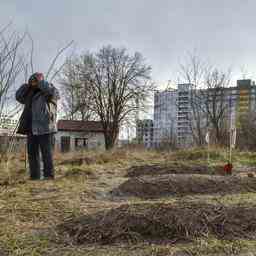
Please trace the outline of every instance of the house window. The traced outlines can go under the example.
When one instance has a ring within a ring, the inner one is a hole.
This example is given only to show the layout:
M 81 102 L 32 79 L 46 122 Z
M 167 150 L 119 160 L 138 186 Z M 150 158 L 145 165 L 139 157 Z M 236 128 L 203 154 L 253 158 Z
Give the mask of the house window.
M 70 137 L 68 136 L 62 136 L 61 139 L 61 150 L 62 152 L 66 152 L 70 151 Z
M 86 138 L 75 138 L 75 148 L 78 149 L 88 148 L 88 139 Z

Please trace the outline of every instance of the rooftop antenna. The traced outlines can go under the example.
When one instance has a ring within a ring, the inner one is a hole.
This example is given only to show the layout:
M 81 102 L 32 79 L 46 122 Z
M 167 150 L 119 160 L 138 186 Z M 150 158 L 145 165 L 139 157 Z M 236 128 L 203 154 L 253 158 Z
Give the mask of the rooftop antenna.
M 241 71 L 242 79 L 245 80 L 248 76 L 248 71 L 246 67 L 245 66 L 244 64 L 243 67 L 242 65 L 240 69 Z

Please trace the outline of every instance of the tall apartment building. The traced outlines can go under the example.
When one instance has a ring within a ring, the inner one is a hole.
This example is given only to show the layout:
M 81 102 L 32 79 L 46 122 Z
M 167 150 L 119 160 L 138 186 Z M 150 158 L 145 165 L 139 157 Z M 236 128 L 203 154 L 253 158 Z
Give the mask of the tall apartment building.
M 239 128 L 241 127 L 241 122 L 243 121 L 243 117 L 244 117 L 253 112 L 255 112 L 256 108 L 256 88 L 255 84 L 252 80 L 248 79 L 243 79 L 245 80 L 237 80 L 237 83 L 236 87 L 232 87 L 224 88 L 223 97 L 224 102 L 226 111 L 225 116 L 229 126 Z
M 177 89 L 171 90 L 159 91 L 155 93 L 154 98 L 154 146 L 157 147 L 161 146 L 161 144 L 167 142 L 178 145 L 181 144 L 191 144 L 190 119 L 191 112 L 190 95 L 190 84 L 179 84 Z
M 176 135 L 177 130 L 177 126 L 176 117 L 178 108 L 177 107 L 177 103 L 178 95 L 177 90 L 173 90 L 172 89 L 168 90 L 162 91 L 157 91 L 154 96 L 154 147 L 159 147 L 163 142 L 167 141 L 172 140 L 174 135 Z
M 179 147 L 191 146 L 194 143 L 191 128 L 194 123 L 192 112 L 192 104 L 191 95 L 200 94 L 200 91 L 191 90 L 191 84 L 179 84 L 177 89 L 173 90 L 167 90 L 155 93 L 154 102 L 154 146 L 159 147 L 165 140 L 170 139 L 176 142 Z M 222 94 L 220 101 L 224 101 L 227 125 L 230 126 L 239 128 L 244 116 L 252 111 L 256 111 L 256 88 L 255 83 L 250 80 L 238 80 L 236 87 L 223 88 Z M 206 118 L 202 115 L 202 125 L 206 126 L 207 122 Z M 205 94 L 211 95 L 210 91 Z M 203 101 L 207 99 L 200 99 Z
M 177 116 L 176 120 L 177 124 L 177 145 L 180 146 L 190 146 L 193 142 L 192 138 L 191 127 L 191 85 L 189 84 L 179 84 L 178 87 L 177 91 L 178 95 L 177 104 L 178 108 L 176 117 Z
M 152 148 L 153 146 L 153 128 L 154 130 L 153 124 L 153 120 L 149 119 L 145 119 L 141 120 L 137 120 L 136 127 L 136 137 L 139 144 L 143 144 L 146 148 Z
M 254 82 L 250 80 L 238 80 L 237 82 L 235 108 L 235 124 L 237 128 L 240 128 L 243 117 L 250 113 L 251 111 L 255 112 L 256 108 L 256 87 Z

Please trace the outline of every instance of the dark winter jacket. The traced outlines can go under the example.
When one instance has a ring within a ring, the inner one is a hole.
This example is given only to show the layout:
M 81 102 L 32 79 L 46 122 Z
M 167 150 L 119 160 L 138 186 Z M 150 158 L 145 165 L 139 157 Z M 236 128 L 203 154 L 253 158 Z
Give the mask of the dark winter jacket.
M 21 116 L 19 126 L 17 132 L 21 134 L 27 134 L 32 132 L 33 135 L 41 135 L 45 134 L 54 133 L 57 131 L 56 123 L 57 111 L 57 100 L 60 98 L 58 90 L 51 84 L 44 80 L 39 82 L 38 87 L 35 92 L 28 84 L 24 84 L 16 91 L 16 100 L 21 103 L 25 105 L 23 112 Z

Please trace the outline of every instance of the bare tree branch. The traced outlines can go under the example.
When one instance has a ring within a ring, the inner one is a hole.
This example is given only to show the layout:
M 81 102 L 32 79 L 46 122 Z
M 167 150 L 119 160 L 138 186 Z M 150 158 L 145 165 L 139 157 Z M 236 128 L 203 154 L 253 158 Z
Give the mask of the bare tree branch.
M 13 113 L 17 106 L 15 105 L 13 109 L 10 109 L 13 104 L 13 99 L 9 96 L 14 88 L 16 79 L 20 75 L 23 70 L 23 64 L 24 66 L 23 60 L 21 56 L 21 46 L 24 41 L 26 34 L 24 33 L 21 37 L 15 32 L 7 32 L 7 28 L 11 25 L 7 25 L 0 33 L 0 117 L 4 111 L 5 112 L 11 110 Z
M 33 62 L 34 54 L 34 41 L 30 33 L 28 31 L 27 34 L 31 42 L 31 46 L 30 57 L 30 63 L 31 73 L 34 73 L 34 66 Z
M 64 47 L 59 50 L 57 54 L 54 58 L 53 61 L 52 61 L 50 66 L 46 74 L 46 78 L 47 80 L 49 76 L 56 63 L 57 60 L 63 52 L 67 49 L 72 45 L 74 41 L 73 40 Z

